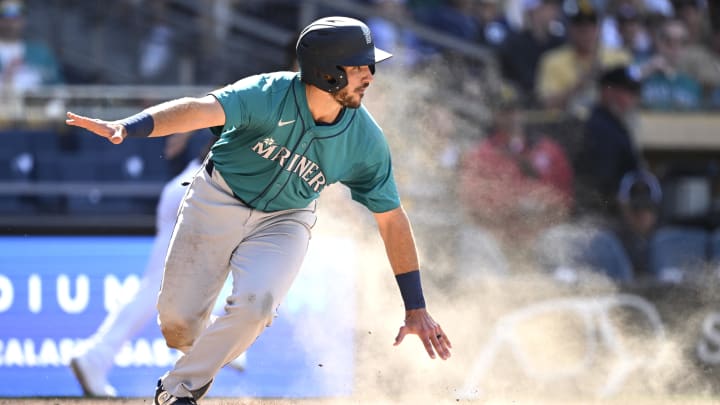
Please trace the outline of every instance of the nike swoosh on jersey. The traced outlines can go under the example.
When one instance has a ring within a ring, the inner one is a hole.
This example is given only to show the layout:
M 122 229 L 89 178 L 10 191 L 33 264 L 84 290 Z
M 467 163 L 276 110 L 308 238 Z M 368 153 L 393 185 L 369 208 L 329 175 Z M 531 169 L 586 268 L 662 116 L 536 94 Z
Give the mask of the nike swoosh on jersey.
M 278 127 L 282 127 L 286 125 L 288 125 L 295 122 L 297 120 L 283 121 L 282 119 L 278 121 Z

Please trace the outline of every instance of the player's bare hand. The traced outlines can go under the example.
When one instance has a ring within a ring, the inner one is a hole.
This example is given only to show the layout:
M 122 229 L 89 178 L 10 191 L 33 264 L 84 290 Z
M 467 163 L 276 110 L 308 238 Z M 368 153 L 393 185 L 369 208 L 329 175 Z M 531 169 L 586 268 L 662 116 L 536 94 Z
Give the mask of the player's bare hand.
M 67 112 L 66 124 L 83 128 L 107 139 L 115 144 L 120 144 L 126 138 L 126 132 L 124 126 L 118 123 L 97 119 L 90 118 L 75 114 L 71 112 Z
M 396 346 L 400 344 L 406 335 L 411 334 L 417 335 L 421 340 L 430 357 L 434 359 L 438 355 L 444 360 L 448 359 L 451 355 L 450 351 L 452 345 L 449 339 L 438 323 L 435 322 L 425 309 L 418 309 L 406 311 L 406 315 L 405 324 L 400 329 L 394 344 Z

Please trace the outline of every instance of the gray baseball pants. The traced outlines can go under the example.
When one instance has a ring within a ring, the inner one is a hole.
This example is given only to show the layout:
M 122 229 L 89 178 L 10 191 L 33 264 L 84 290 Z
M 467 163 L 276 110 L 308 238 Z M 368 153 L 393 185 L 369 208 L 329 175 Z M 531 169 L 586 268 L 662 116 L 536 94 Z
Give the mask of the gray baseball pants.
M 314 202 L 305 208 L 271 212 L 262 212 L 248 207 L 235 197 L 219 172 L 213 169 L 211 176 L 203 165 L 194 178 L 181 205 L 166 259 L 164 274 L 157 305 L 161 330 L 168 345 L 183 352 L 173 369 L 162 377 L 163 387 L 175 397 L 188 397 L 206 391 L 219 369 L 245 351 L 271 322 L 276 309 L 288 291 L 302 264 L 316 219 Z M 226 300 L 225 312 L 214 320 L 210 319 L 211 311 L 230 271 L 233 278 L 233 292 Z

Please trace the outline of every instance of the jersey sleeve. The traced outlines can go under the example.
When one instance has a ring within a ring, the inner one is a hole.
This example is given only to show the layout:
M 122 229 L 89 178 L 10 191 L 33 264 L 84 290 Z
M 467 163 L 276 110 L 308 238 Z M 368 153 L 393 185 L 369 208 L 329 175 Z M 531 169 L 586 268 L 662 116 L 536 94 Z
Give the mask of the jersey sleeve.
M 221 105 L 225 113 L 225 125 L 209 128 L 215 135 L 220 136 L 225 133 L 251 128 L 260 124 L 255 117 L 267 117 L 267 103 L 262 101 L 265 99 L 265 94 L 262 89 L 262 82 L 256 76 L 252 76 L 240 80 L 235 83 L 208 93 L 217 99 Z
M 377 213 L 389 211 L 400 206 L 400 199 L 394 177 L 390 152 L 387 144 L 383 142 L 377 144 L 369 151 L 365 155 L 362 161 L 353 168 L 352 175 L 347 179 L 340 181 L 350 188 L 352 199 L 365 206 L 372 212 Z

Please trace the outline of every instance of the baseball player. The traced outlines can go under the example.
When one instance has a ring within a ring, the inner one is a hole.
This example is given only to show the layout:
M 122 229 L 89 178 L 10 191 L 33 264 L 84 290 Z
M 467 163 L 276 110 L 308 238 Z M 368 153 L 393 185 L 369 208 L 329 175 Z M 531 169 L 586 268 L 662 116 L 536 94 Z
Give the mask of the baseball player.
M 198 98 L 182 98 L 159 104 L 130 117 L 114 122 L 88 118 L 68 112 L 66 123 L 85 128 L 118 144 L 128 137 L 156 137 L 208 127 L 220 137 L 186 192 L 169 246 L 158 302 L 160 327 L 168 345 L 185 353 L 157 383 L 154 404 L 193 404 L 207 392 L 219 368 L 246 350 L 271 321 L 275 310 L 285 296 L 304 259 L 316 217 L 316 200 L 323 188 L 338 181 L 350 188 L 352 198 L 372 211 L 405 306 L 405 318 L 394 343 L 398 346 L 408 334 L 418 335 L 430 357 L 450 358 L 451 342 L 441 327 L 428 313 L 423 296 L 417 253 L 410 224 L 401 203 L 394 179 L 389 148 L 380 127 L 361 103 L 364 93 L 373 80 L 376 64 L 392 56 L 374 45 L 369 28 L 361 21 L 344 17 L 327 17 L 312 22 L 301 32 L 295 48 L 300 72 L 275 72 L 251 76 Z M 225 313 L 210 323 L 210 310 L 229 271 L 233 277 L 233 292 L 226 299 Z
M 117 397 L 117 391 L 107 380 L 107 376 L 113 364 L 114 357 L 120 350 L 123 344 L 142 330 L 157 313 L 155 307 L 156 295 L 141 293 L 147 291 L 157 291 L 160 287 L 165 256 L 176 220 L 179 207 L 187 188 L 187 184 L 199 169 L 209 149 L 210 144 L 201 153 L 187 164 L 183 171 L 166 183 L 161 193 L 156 210 L 156 231 L 151 250 L 137 293 L 123 305 L 108 314 L 96 331 L 79 349 L 71 358 L 70 366 L 85 395 L 91 397 Z M 244 353 L 228 364 L 233 368 L 243 371 L 246 365 L 246 354 Z M 188 137 L 179 138 L 187 141 Z

